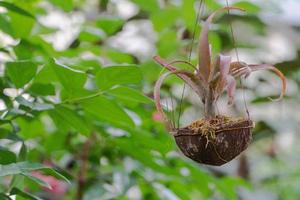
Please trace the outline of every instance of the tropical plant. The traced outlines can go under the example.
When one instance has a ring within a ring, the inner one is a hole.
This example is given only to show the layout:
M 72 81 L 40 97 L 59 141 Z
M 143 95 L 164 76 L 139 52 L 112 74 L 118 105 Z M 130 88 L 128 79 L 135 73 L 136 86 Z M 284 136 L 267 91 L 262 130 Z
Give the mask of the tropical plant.
M 246 78 L 254 71 L 266 69 L 272 70 L 281 78 L 282 84 L 281 96 L 276 100 L 280 100 L 284 96 L 286 89 L 286 80 L 284 75 L 277 69 L 273 66 L 268 64 L 249 64 L 239 61 L 232 62 L 230 56 L 220 54 L 213 63 L 208 38 L 209 27 L 215 15 L 219 12 L 232 9 L 243 11 L 242 9 L 234 7 L 224 7 L 212 13 L 207 19 L 204 24 L 200 35 L 198 49 L 198 63 L 197 67 L 186 61 L 177 61 L 169 63 L 165 61 L 158 56 L 154 57 L 154 60 L 170 71 L 160 76 L 155 86 L 154 96 L 157 110 L 164 118 L 167 127 L 170 132 L 174 133 L 178 145 L 185 155 L 201 163 L 216 165 L 221 165 L 231 160 L 242 152 L 248 145 L 251 139 L 251 134 L 250 129 L 253 127 L 251 119 L 235 119 L 228 117 L 220 116 L 216 116 L 215 106 L 218 99 L 226 89 L 228 94 L 228 105 L 233 104 L 237 78 Z M 204 119 L 197 121 L 182 129 L 176 129 L 164 113 L 162 107 L 160 100 L 160 89 L 164 79 L 174 73 L 185 82 L 197 94 L 204 105 Z M 192 67 L 194 71 L 188 70 L 180 70 L 173 66 L 172 64 L 177 62 L 184 63 Z

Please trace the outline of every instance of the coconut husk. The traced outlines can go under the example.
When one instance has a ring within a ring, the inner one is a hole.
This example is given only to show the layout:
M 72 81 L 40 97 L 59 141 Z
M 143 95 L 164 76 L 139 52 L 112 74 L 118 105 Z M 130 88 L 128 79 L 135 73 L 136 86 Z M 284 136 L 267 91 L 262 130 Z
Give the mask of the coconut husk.
M 252 135 L 251 130 L 253 127 L 253 122 L 249 119 L 238 118 L 234 118 L 223 116 L 218 116 L 214 118 L 209 120 L 205 119 L 201 119 L 196 121 L 185 127 L 177 129 L 174 134 L 175 139 L 178 146 L 184 155 L 199 163 L 219 166 L 224 164 L 228 162 L 237 156 L 243 151 L 247 148 L 252 139 Z

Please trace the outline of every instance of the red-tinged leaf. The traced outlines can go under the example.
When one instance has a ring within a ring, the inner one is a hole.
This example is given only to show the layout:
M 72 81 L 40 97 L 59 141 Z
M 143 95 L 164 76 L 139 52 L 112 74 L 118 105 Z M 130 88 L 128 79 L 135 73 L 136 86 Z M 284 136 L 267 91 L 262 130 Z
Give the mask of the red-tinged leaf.
M 243 11 L 245 10 L 235 7 L 224 7 L 214 12 L 208 17 L 203 26 L 201 34 L 200 34 L 198 51 L 199 55 L 199 73 L 197 74 L 201 74 L 205 79 L 207 81 L 210 75 L 211 69 L 211 55 L 210 48 L 208 40 L 208 35 L 210 24 L 211 24 L 214 17 L 217 13 L 227 10 L 234 9 Z
M 284 75 L 283 75 L 281 71 L 280 71 L 275 67 L 271 65 L 267 64 L 252 64 L 248 66 L 250 67 L 252 71 L 263 70 L 271 70 L 281 79 L 282 83 L 282 88 L 281 93 L 279 97 L 280 98 L 275 99 L 271 99 L 276 101 L 278 100 L 281 100 L 285 94 L 286 92 L 286 87 L 287 87 L 286 83 L 286 79 Z
M 233 76 L 229 75 L 227 77 L 227 85 L 228 101 L 228 105 L 232 105 L 234 100 L 234 97 L 236 89 L 236 82 Z
M 227 84 L 227 77 L 229 74 L 229 70 L 230 66 L 231 58 L 230 56 L 226 56 L 221 54 L 219 55 L 218 64 L 218 65 L 220 65 L 215 67 L 219 67 L 219 78 L 218 78 L 216 87 L 215 92 L 215 99 L 219 99 L 217 98 L 221 95 L 225 88 Z
M 205 95 L 204 92 L 207 87 L 203 82 L 203 78 L 202 80 L 200 76 L 200 78 L 195 76 L 194 74 L 188 71 L 185 71 L 185 73 L 177 73 L 175 74 L 191 87 L 200 98 L 203 99 Z M 169 63 L 168 63 L 158 56 L 154 56 L 153 59 L 162 66 L 169 70 L 171 72 L 180 71 Z M 178 62 L 177 60 L 176 62 Z
M 220 54 L 220 69 L 221 79 L 227 80 L 226 79 L 226 78 L 229 73 L 231 58 L 230 56 L 227 56 Z

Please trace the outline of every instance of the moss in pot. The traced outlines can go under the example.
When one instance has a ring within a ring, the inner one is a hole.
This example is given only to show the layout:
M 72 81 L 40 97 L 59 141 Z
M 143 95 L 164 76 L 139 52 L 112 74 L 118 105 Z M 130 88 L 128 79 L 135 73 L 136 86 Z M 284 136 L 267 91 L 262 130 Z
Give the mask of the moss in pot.
M 208 40 L 209 27 L 215 15 L 219 12 L 232 9 L 242 10 L 240 8 L 232 7 L 225 7 L 216 11 L 209 16 L 203 25 L 199 40 L 198 49 L 198 65 L 194 67 L 191 63 L 184 61 L 176 61 L 190 65 L 194 71 L 184 70 L 180 70 L 172 65 L 176 62 L 169 63 L 158 56 L 154 56 L 154 60 L 169 71 L 159 77 L 155 85 L 154 92 L 154 97 L 157 110 L 163 117 L 168 131 L 173 135 L 178 146 L 184 155 L 199 163 L 211 165 L 222 165 L 233 159 L 246 149 L 250 143 L 252 138 L 252 130 L 254 124 L 249 118 L 235 118 L 227 116 L 216 115 L 215 108 L 216 102 L 223 92 L 227 90 L 229 105 L 233 104 L 237 78 L 246 78 L 251 72 L 266 69 L 271 70 L 279 76 L 282 82 L 282 89 L 280 97 L 277 100 L 281 99 L 284 95 L 286 90 L 286 80 L 283 74 L 273 66 L 268 64 L 248 64 L 238 61 L 232 62 L 230 56 L 220 54 L 213 62 L 211 57 L 210 46 Z M 173 127 L 172 124 L 163 111 L 160 99 L 160 89 L 164 80 L 173 73 L 184 81 L 199 97 L 204 106 L 204 118 L 196 121 L 185 127 L 177 128 Z

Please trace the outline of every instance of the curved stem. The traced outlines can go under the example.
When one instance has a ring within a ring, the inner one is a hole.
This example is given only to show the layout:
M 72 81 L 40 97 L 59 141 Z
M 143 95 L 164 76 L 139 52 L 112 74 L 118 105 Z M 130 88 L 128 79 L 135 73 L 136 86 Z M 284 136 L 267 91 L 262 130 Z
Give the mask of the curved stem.
M 196 76 L 192 73 L 188 71 L 182 70 L 183 71 L 186 73 L 177 73 L 177 76 L 180 78 L 191 87 L 194 92 L 203 100 L 205 97 L 206 86 L 207 85 L 203 84 L 203 80 Z M 177 68 L 169 64 L 168 63 L 158 56 L 154 56 L 153 59 L 162 66 L 169 70 L 171 72 L 179 71 Z
M 170 75 L 175 74 L 178 76 L 181 75 L 190 75 L 188 76 L 194 75 L 189 72 L 182 70 L 174 70 L 176 71 L 171 71 L 164 74 L 160 76 L 155 85 L 154 90 L 154 96 L 155 104 L 158 112 L 162 117 L 163 115 L 164 121 L 165 123 L 167 128 L 170 132 L 174 130 L 174 128 L 172 124 L 167 117 L 167 116 L 164 112 L 161 104 L 160 91 L 160 89 L 164 80 Z
M 254 64 L 250 65 L 249 66 L 253 72 L 254 71 L 266 69 L 271 70 L 281 79 L 282 83 L 282 88 L 281 93 L 279 97 L 280 98 L 274 99 L 270 98 L 271 100 L 276 101 L 281 100 L 285 94 L 286 92 L 286 86 L 287 88 L 286 79 L 284 75 L 283 75 L 281 71 L 280 71 L 275 67 L 271 65 L 267 64 L 259 64 L 253 65 Z
M 205 101 L 204 111 L 205 117 L 206 119 L 210 119 L 215 117 L 215 113 L 214 98 L 213 90 L 214 89 L 210 88 L 209 89 L 206 96 Z
M 175 60 L 177 61 L 173 61 L 170 63 L 167 64 L 170 65 L 178 63 L 182 63 L 187 64 L 191 67 L 196 71 L 198 71 L 198 69 L 191 63 L 187 61 Z

